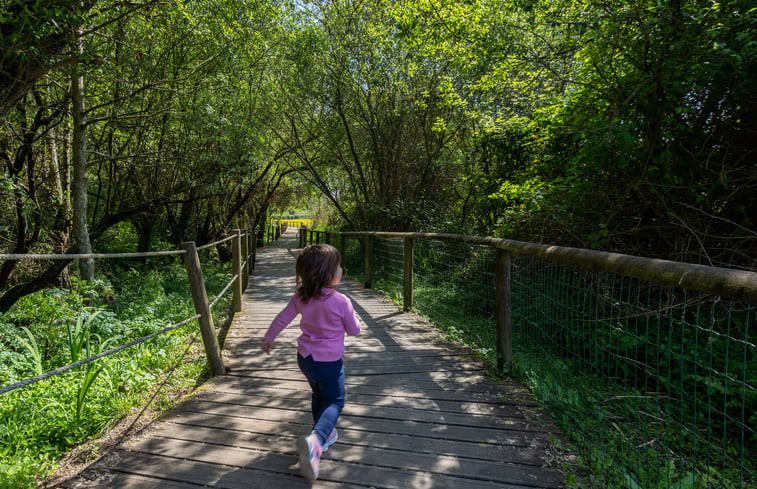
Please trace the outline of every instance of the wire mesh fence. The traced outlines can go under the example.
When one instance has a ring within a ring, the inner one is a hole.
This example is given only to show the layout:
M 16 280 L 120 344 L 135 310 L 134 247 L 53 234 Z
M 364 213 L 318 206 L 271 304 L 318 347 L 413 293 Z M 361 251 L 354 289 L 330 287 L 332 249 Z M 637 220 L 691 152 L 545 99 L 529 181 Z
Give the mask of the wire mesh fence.
M 385 294 L 390 297 L 395 301 L 400 301 L 402 297 L 404 269 L 404 240 L 396 238 L 381 238 L 377 237 L 373 239 L 373 288 Z
M 415 243 L 414 254 L 414 279 L 413 302 L 415 310 L 443 328 L 454 337 L 472 346 L 492 363 L 496 363 L 496 331 L 494 326 L 495 314 L 494 275 L 495 254 L 491 248 L 463 243 L 450 243 L 422 240 Z
M 597 482 L 622 487 L 642 488 L 749 487 L 755 483 L 755 410 L 757 406 L 755 347 L 753 341 L 755 312 L 752 306 L 738 304 L 698 293 L 606 273 L 562 267 L 529 257 L 517 256 L 513 268 L 513 306 L 515 373 L 525 380 L 570 438 L 581 442 L 587 462 L 606 476 Z
M 359 282 L 363 282 L 365 277 L 364 273 L 365 257 L 365 247 L 363 239 L 355 238 L 345 238 L 345 247 L 342 254 L 342 265 L 344 275 Z
M 514 374 L 524 381 L 578 449 L 584 465 L 592 470 L 585 480 L 587 487 L 648 488 L 748 488 L 757 485 L 757 349 L 755 345 L 757 306 L 668 285 L 580 267 L 559 265 L 535 257 L 513 254 L 511 271 Z M 413 254 L 413 308 L 496 364 L 495 299 L 494 287 L 495 254 L 491 247 L 472 244 L 416 239 Z M 372 285 L 400 304 L 403 287 L 403 239 L 373 236 Z M 345 253 L 345 271 L 350 276 L 363 269 L 362 238 L 349 238 Z

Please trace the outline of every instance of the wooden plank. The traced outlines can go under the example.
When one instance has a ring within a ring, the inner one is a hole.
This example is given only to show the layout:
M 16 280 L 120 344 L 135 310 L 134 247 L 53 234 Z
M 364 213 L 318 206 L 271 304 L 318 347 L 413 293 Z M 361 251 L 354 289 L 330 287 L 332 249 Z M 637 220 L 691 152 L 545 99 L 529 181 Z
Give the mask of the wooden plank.
M 386 348 L 379 345 L 373 346 L 364 343 L 350 347 L 345 353 L 345 358 L 351 362 L 378 363 L 385 363 L 389 361 L 422 362 L 428 359 L 436 361 L 442 360 L 453 361 L 470 354 L 468 350 L 448 348 L 443 346 L 425 345 L 416 344 L 411 348 L 404 348 L 398 347 Z M 240 356 L 232 360 L 237 361 L 244 361 L 264 365 L 282 358 L 291 358 L 295 357 L 297 350 L 295 345 L 282 345 L 277 341 L 273 355 L 264 357 L 260 355 L 259 341 L 263 333 L 248 345 L 242 347 L 238 344 L 234 346 L 234 352 Z M 479 361 L 477 367 L 482 366 Z
M 401 377 L 397 376 L 377 376 L 357 378 L 348 374 L 345 379 L 347 393 L 362 393 L 371 394 L 382 393 L 386 395 L 398 397 L 416 397 L 454 401 L 467 396 L 467 400 L 479 402 L 505 403 L 509 396 L 491 387 L 484 387 L 473 384 L 464 384 L 454 389 L 444 389 L 440 384 L 444 381 L 430 380 L 427 375 L 420 376 L 406 375 Z M 305 390 L 309 387 L 300 374 L 280 375 L 280 373 L 262 373 L 243 377 L 229 374 L 224 388 L 251 389 L 266 387 L 274 387 Z M 531 405 L 535 405 L 533 399 L 529 397 Z
M 379 375 L 388 376 L 412 374 L 435 373 L 441 368 L 439 363 L 431 362 L 424 365 L 416 363 L 397 363 L 389 362 L 385 364 L 377 364 L 374 366 L 363 366 L 359 364 L 346 364 L 345 367 L 348 375 L 355 376 Z M 237 363 L 232 366 L 235 375 L 242 375 L 247 372 L 260 372 L 262 368 L 248 368 Z M 475 369 L 470 367 L 465 369 L 466 372 L 471 372 L 482 371 L 483 368 Z M 300 373 L 292 369 L 286 371 L 291 372 Z
M 525 418 L 521 413 L 513 411 L 502 414 L 478 414 L 470 412 L 449 412 L 421 407 L 409 407 L 398 402 L 391 406 L 383 406 L 371 403 L 361 404 L 350 396 L 343 410 L 343 415 L 434 423 L 442 423 L 451 425 L 488 427 L 498 429 L 508 429 L 528 431 L 544 431 L 549 432 L 555 428 L 551 425 L 534 419 Z M 269 397 L 245 396 L 226 394 L 217 394 L 210 396 L 199 396 L 185 404 L 185 409 L 215 413 L 227 410 L 237 411 L 244 410 L 255 410 L 256 414 L 261 415 L 271 408 L 309 413 L 310 398 L 301 391 L 294 391 L 299 395 L 295 397 Z
M 489 462 L 540 466 L 544 464 L 543 449 L 528 447 L 518 447 L 503 445 L 495 446 L 474 442 L 450 442 L 446 440 L 419 438 L 396 434 L 362 432 L 341 428 L 339 432 L 339 441 L 328 453 L 336 453 L 356 447 L 369 447 L 400 452 L 431 454 L 468 460 L 491 461 Z M 259 421 L 244 431 L 238 427 L 230 429 L 175 423 L 163 423 L 152 432 L 157 436 L 255 449 L 269 449 L 281 452 L 292 446 L 296 437 L 302 434 L 304 425 L 282 421 Z
M 116 487 L 120 489 L 197 489 L 204 486 L 192 483 L 171 481 L 164 478 L 148 477 L 138 475 L 113 472 L 105 478 L 97 478 L 93 480 L 87 479 L 83 477 L 78 477 L 62 483 L 56 486 L 61 489 L 94 489 L 102 487 L 104 484 L 112 487 Z
M 408 436 L 432 438 L 450 441 L 464 441 L 497 445 L 508 445 L 526 447 L 545 447 L 550 445 L 550 434 L 531 431 L 487 428 L 483 427 L 446 425 L 442 423 L 421 423 L 413 421 L 403 421 L 375 418 L 367 418 L 344 415 L 339 418 L 339 427 L 366 432 L 403 434 Z M 192 411 L 190 405 L 172 416 L 174 421 L 210 427 L 220 427 L 230 429 L 252 429 L 260 421 L 272 422 L 285 421 L 302 425 L 301 435 L 309 432 L 312 425 L 312 419 L 309 412 L 303 411 L 271 410 L 251 410 L 247 412 L 231 413 L 240 409 L 230 409 L 225 413 L 204 410 Z
M 351 352 L 343 358 L 346 367 L 355 375 L 363 375 L 360 370 L 370 370 L 370 373 L 380 372 L 387 373 L 392 373 L 406 369 L 412 371 L 437 371 L 454 367 L 455 371 L 480 372 L 488 370 L 481 362 L 460 360 L 451 361 L 450 357 L 439 355 L 417 358 L 395 355 L 390 353 L 358 356 Z M 230 364 L 235 371 L 239 372 L 245 370 L 259 370 L 285 366 L 294 369 L 297 365 L 293 362 L 296 357 L 295 352 L 284 354 L 276 350 L 276 356 L 267 359 L 257 358 L 252 356 L 240 357 L 235 358 Z
M 414 398 L 387 396 L 381 393 L 373 394 L 362 394 L 348 393 L 347 406 L 356 405 L 371 407 L 404 408 L 414 410 L 423 410 L 434 415 L 450 413 L 460 415 L 479 415 L 483 417 L 520 417 L 524 419 L 533 419 L 533 416 L 526 416 L 523 410 L 501 404 L 483 403 L 472 401 L 436 401 L 426 398 Z M 232 402 L 252 406 L 269 406 L 276 402 L 303 403 L 310 402 L 310 393 L 303 390 L 287 390 L 271 388 L 265 388 L 253 391 L 226 392 L 220 385 L 216 391 L 199 393 L 195 398 L 209 400 L 216 402 Z
M 208 463 L 195 460 L 190 460 L 185 457 L 171 457 L 135 452 L 123 451 L 98 466 L 102 469 L 109 469 L 113 472 L 139 476 L 145 478 L 162 479 L 176 483 L 188 483 L 222 489 L 261 489 L 280 488 L 303 489 L 315 487 L 301 477 L 285 476 L 270 471 L 256 470 L 214 462 Z M 316 487 L 326 489 L 347 489 L 355 486 L 325 481 L 319 481 Z M 109 484 L 108 487 L 119 488 L 119 486 Z
M 451 475 L 455 466 L 460 470 L 460 461 L 451 457 L 418 454 L 384 459 L 377 458 L 381 454 L 390 458 L 390 451 L 384 450 L 379 453 L 366 447 L 361 450 L 353 449 L 351 458 L 357 462 L 349 461 L 345 458 L 331 460 L 330 451 L 321 460 L 319 482 L 340 482 L 389 489 L 405 489 L 423 481 L 432 482 L 433 487 L 455 489 L 532 486 L 536 483 L 557 487 L 560 481 L 546 474 L 536 474 L 513 465 L 506 466 L 490 463 L 480 463 L 476 465 L 473 461 L 467 461 L 470 466 L 464 477 Z M 221 459 L 228 466 L 265 471 L 297 478 L 297 473 L 293 468 L 297 462 L 297 453 L 278 453 L 271 450 L 255 450 L 170 439 L 158 439 L 152 438 L 137 444 L 131 448 L 140 453 L 187 460 L 211 464 Z M 200 476 L 193 467 L 192 477 Z M 480 469 L 484 472 L 478 473 L 471 469 Z

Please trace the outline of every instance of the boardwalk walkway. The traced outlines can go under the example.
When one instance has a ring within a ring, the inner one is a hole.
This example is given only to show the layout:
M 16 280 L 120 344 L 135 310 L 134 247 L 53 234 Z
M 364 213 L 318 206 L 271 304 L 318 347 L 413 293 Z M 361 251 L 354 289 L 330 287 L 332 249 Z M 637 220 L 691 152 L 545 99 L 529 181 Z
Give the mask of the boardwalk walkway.
M 498 383 L 485 376 L 482 365 L 464 349 L 444 341 L 442 335 L 413 314 L 398 313 L 396 306 L 347 280 L 338 289 L 350 297 L 365 327 L 360 336 L 346 339 L 347 404 L 338 423 L 339 441 L 322 459 L 320 478 L 312 486 L 319 488 L 465 489 L 474 488 L 559 488 L 564 478 L 550 441 L 550 434 L 561 434 L 524 388 L 513 382 Z M 258 347 L 261 336 L 277 312 L 285 305 L 294 287 L 295 234 L 291 232 L 259 252 L 257 268 L 244 295 L 243 310 L 235 318 L 226 341 L 225 362 L 232 368 L 228 375 L 216 377 L 188 401 L 93 466 L 85 474 L 61 487 L 140 488 L 184 489 L 202 487 L 225 488 L 295 488 L 311 486 L 298 472 L 295 439 L 310 430 L 309 388 L 296 366 L 295 341 L 299 330 L 294 323 L 277 339 L 277 349 L 268 357 Z

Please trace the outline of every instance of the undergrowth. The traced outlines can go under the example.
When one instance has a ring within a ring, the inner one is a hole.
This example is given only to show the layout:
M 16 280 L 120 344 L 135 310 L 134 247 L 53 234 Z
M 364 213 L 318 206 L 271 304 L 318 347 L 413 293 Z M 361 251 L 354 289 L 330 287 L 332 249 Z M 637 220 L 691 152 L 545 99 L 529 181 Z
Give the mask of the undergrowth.
M 134 408 L 152 399 L 154 409 L 165 409 L 170 398 L 169 392 L 194 388 L 208 375 L 197 324 L 193 322 L 97 361 L 25 387 L 0 395 L 0 488 L 30 488 L 56 468 L 57 462 L 66 451 L 87 440 L 97 437 Z M 92 283 L 74 283 L 74 290 L 48 289 L 24 297 L 0 318 L 0 386 L 5 386 L 56 368 L 157 331 L 195 315 L 184 267 L 179 263 L 172 261 L 150 267 L 113 264 Z M 212 264 L 203 266 L 210 299 L 229 281 L 228 266 Z M 218 325 L 228 313 L 230 297 L 227 293 L 212 311 Z M 85 306 L 88 297 L 96 297 L 96 307 Z M 165 382 L 156 396 L 155 387 Z

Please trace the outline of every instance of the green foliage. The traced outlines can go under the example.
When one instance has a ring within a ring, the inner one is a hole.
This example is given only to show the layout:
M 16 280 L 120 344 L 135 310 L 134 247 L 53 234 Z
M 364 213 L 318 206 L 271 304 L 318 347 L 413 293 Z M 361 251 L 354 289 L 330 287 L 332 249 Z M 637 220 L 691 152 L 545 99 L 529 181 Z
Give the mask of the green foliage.
M 74 363 L 84 358 L 89 356 L 91 335 L 89 328 L 90 323 L 96 318 L 99 312 L 97 311 L 88 315 L 85 321 L 83 317 L 78 317 L 75 326 L 71 327 L 70 323 L 66 324 L 68 344 L 70 357 L 70 363 Z M 86 352 L 84 356 L 81 355 Z
M 21 328 L 26 336 L 26 339 L 21 339 L 22 343 L 29 353 L 34 366 L 34 371 L 36 375 L 42 375 L 43 371 L 42 362 L 42 356 L 36 339 L 26 326 Z
M 36 475 L 40 461 L 31 459 L 30 456 L 16 463 L 8 464 L 0 461 L 0 481 L 2 481 L 4 488 L 11 489 L 26 489 L 36 486 Z
M 205 360 L 195 342 L 197 334 L 191 323 L 184 327 L 66 373 L 0 396 L 0 487 L 29 487 L 32 481 L 55 467 L 55 460 L 71 447 L 96 436 L 116 420 L 147 400 L 167 369 L 175 367 L 166 390 L 158 394 L 156 408 L 170 407 L 170 390 L 192 388 L 206 372 Z M 140 271 L 120 270 L 108 278 L 108 290 L 116 296 L 114 301 L 95 310 L 82 312 L 71 308 L 72 304 L 82 305 L 83 297 L 68 292 L 47 290 L 26 296 L 0 319 L 0 376 L 3 385 L 38 374 L 38 366 L 27 359 L 31 351 L 25 344 L 37 345 L 43 371 L 91 356 L 134 338 L 148 334 L 194 314 L 185 271 L 180 264 L 174 263 Z M 229 266 L 217 266 L 210 260 L 205 267 L 209 295 L 216 293 L 228 282 Z M 230 298 L 225 296 L 216 307 L 216 321 L 228 309 Z M 184 359 L 189 347 L 191 359 Z

